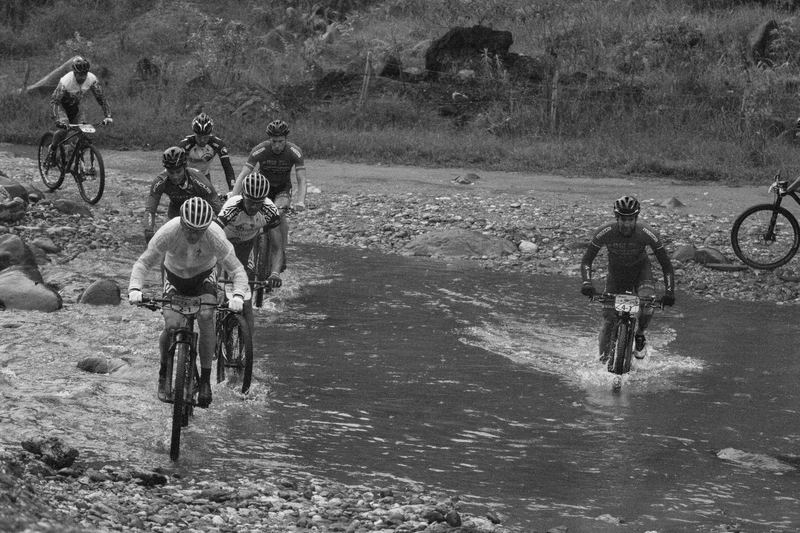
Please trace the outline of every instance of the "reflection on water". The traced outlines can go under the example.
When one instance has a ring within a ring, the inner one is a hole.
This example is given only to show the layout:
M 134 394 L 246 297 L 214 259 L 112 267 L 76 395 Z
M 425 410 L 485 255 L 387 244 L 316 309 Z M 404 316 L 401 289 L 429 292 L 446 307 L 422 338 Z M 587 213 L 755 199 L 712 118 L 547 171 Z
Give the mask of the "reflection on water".
M 245 398 L 229 384 L 215 385 L 212 408 L 199 411 L 186 433 L 181 462 L 172 466 L 167 459 L 169 407 L 154 400 L 158 316 L 129 308 L 96 310 L 75 306 L 37 327 L 11 327 L 0 372 L 7 409 L 2 415 L 6 444 L 29 432 L 52 431 L 102 457 L 129 459 L 176 469 L 210 469 L 237 477 L 301 470 L 354 483 L 390 484 L 397 479 L 456 492 L 500 511 L 508 523 L 567 525 L 574 531 L 617 531 L 621 519 L 635 531 L 703 531 L 724 523 L 744 523 L 749 531 L 781 530 L 799 522 L 797 463 L 785 459 L 798 453 L 796 421 L 800 406 L 795 377 L 800 369 L 792 347 L 798 331 L 793 308 L 692 301 L 680 295 L 678 308 L 658 313 L 648 334 L 649 352 L 625 379 L 620 393 L 611 392 L 611 377 L 595 359 L 599 310 L 585 302 L 574 279 L 489 273 L 421 260 L 377 256 L 354 249 L 297 248 L 285 287 L 272 296 L 269 309 L 260 312 L 254 387 Z M 112 376 L 85 375 L 73 367 L 87 352 L 125 358 L 131 364 Z M 32 354 L 42 371 L 34 381 L 26 370 Z M 7 325 L 14 317 L 0 314 Z

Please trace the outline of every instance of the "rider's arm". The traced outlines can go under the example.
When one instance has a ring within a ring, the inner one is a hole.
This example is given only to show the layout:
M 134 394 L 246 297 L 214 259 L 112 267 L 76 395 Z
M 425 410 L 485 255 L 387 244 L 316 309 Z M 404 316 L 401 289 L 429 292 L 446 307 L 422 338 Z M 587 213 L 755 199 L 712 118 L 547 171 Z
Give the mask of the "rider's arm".
M 137 260 L 133 265 L 129 282 L 129 291 L 142 289 L 147 272 L 153 268 L 160 265 L 165 253 L 164 235 L 161 233 L 151 239 L 145 251 Z
M 218 139 L 217 142 L 219 160 L 224 172 L 229 192 L 233 188 L 236 178 L 234 170 L 230 160 L 229 152 L 226 146 L 222 141 Z
M 53 119 L 58 122 L 68 123 L 68 119 L 65 111 L 61 103 L 62 98 L 65 90 L 63 84 L 59 81 L 51 96 L 50 101 L 51 111 Z
M 112 117 L 111 116 L 110 110 L 106 99 L 102 89 L 99 83 L 99 81 L 95 81 L 90 87 L 90 91 L 91 90 L 96 100 L 101 107 L 106 118 Z
M 145 206 L 145 230 L 153 231 L 155 226 L 155 220 L 156 214 L 163 192 L 166 178 L 160 175 L 152 182 Z
M 583 283 L 592 283 L 592 264 L 598 253 L 600 248 L 593 240 L 587 248 L 581 262 L 581 275 Z
M 665 292 L 670 293 L 674 293 L 675 286 L 673 266 L 664 246 L 654 249 L 654 255 L 661 265 L 664 278 Z
M 216 254 L 223 269 L 232 275 L 233 281 L 233 296 L 239 295 L 243 300 L 249 289 L 247 273 L 241 263 L 237 258 L 233 246 L 227 238 L 223 230 L 218 225 L 211 225 L 207 231 L 213 233 L 213 240 L 216 250 Z
M 270 247 L 269 251 L 270 259 L 270 263 L 272 266 L 272 272 L 268 273 L 271 275 L 280 275 L 281 266 L 283 262 L 283 251 L 284 247 L 283 238 L 280 226 L 267 229 L 270 240 Z
M 244 178 L 246 176 L 253 170 L 254 166 L 248 160 L 245 164 L 242 170 L 237 177 L 232 189 L 232 195 L 240 195 Z
M 304 167 L 296 168 L 296 176 L 298 189 L 296 199 L 294 203 L 297 207 L 305 207 L 305 199 L 307 191 L 307 180 L 306 171 Z

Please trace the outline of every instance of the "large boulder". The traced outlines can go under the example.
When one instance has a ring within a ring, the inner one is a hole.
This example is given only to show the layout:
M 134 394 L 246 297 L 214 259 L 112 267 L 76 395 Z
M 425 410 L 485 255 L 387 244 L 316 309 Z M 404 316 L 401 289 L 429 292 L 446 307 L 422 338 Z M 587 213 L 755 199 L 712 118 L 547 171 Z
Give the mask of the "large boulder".
M 56 469 L 66 468 L 72 465 L 79 453 L 76 449 L 66 445 L 59 439 L 55 437 L 40 437 L 22 441 L 21 445 L 25 450 L 37 456 L 42 461 L 49 466 Z
M 462 229 L 445 229 L 427 233 L 413 239 L 404 247 L 403 252 L 408 255 L 440 257 L 480 257 L 499 258 L 517 252 L 517 248 L 514 243 L 506 239 L 484 235 L 478 232 Z
M 119 305 L 121 301 L 121 291 L 119 286 L 113 279 L 100 279 L 89 285 L 79 298 L 78 302 L 83 304 L 98 305 Z
M 470 28 L 464 27 L 453 27 L 445 35 L 434 41 L 425 53 L 425 68 L 430 73 L 446 72 L 454 68 L 458 70 L 465 68 L 477 67 L 484 53 L 491 57 L 500 56 L 501 58 L 506 56 L 513 41 L 512 32 L 496 30 L 480 25 L 476 25 Z
M 36 271 L 36 274 L 32 274 L 35 281 L 42 282 L 41 276 L 38 272 L 37 264 L 33 253 L 27 245 L 22 240 L 19 236 L 12 234 L 4 234 L 0 236 L 0 270 L 13 266 L 21 266 L 32 271 Z
M 62 299 L 60 295 L 41 281 L 41 275 L 38 270 L 16 265 L 0 271 L 0 305 L 7 309 L 33 310 L 47 312 L 56 311 L 62 307 Z

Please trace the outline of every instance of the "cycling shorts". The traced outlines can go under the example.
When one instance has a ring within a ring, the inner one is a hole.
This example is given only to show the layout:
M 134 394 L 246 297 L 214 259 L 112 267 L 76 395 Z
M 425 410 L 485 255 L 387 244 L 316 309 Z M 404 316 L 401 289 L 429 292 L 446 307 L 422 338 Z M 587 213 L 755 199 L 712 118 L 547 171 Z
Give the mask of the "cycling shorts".
M 632 271 L 615 271 L 615 269 L 609 268 L 609 274 L 606 280 L 605 292 L 612 293 L 622 293 L 630 291 L 641 296 L 651 296 L 655 294 L 655 284 L 653 278 L 651 264 L 649 259 L 645 259 L 639 268 Z
M 183 278 L 176 275 L 164 267 L 165 276 L 164 283 L 164 294 L 176 294 L 184 296 L 200 296 L 204 294 L 208 294 L 216 296 L 217 290 L 217 275 L 215 267 L 199 274 L 191 278 Z
M 271 185 L 268 197 L 279 209 L 285 209 L 291 205 L 291 197 L 292 189 L 291 182 L 287 182 L 286 184 L 273 188 Z
M 255 243 L 256 239 L 259 239 L 260 233 L 254 237 L 246 241 L 232 243 L 237 258 L 243 266 L 244 266 L 249 278 L 252 279 L 254 265 L 251 256 L 251 252 Z

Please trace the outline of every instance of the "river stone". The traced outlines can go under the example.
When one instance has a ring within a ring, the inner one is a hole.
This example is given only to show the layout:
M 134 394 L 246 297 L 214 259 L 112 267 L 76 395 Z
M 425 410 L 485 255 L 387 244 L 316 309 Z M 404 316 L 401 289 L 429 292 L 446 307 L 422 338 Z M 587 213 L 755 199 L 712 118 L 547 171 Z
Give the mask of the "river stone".
M 162 474 L 155 472 L 150 472 L 138 470 L 131 472 L 132 477 L 139 480 L 139 484 L 146 487 L 150 487 L 158 485 L 163 485 L 167 484 L 167 478 Z
M 86 372 L 102 374 L 109 374 L 117 370 L 128 363 L 123 360 L 115 358 L 97 357 L 87 357 L 77 363 L 77 368 Z
M 32 267 L 35 269 L 37 264 L 34 256 L 32 252 L 19 236 L 12 234 L 0 235 L 0 270 L 15 265 L 22 265 Z M 42 281 L 40 275 L 37 281 Z
M 33 277 L 42 278 L 37 269 L 31 272 L 31 269 L 17 265 L 7 268 L 0 272 L 0 302 L 8 309 L 33 310 L 47 312 L 56 311 L 62 307 L 62 299 L 60 295 L 40 281 L 36 281 Z
M 55 244 L 53 240 L 47 237 L 38 237 L 29 242 L 30 244 L 38 247 L 44 251 L 48 253 L 57 253 L 61 251 L 61 248 Z
M 697 263 L 703 264 L 712 263 L 730 263 L 730 261 L 717 249 L 710 247 L 701 247 L 696 249 L 694 259 Z
M 65 199 L 57 199 L 52 201 L 52 205 L 59 211 L 66 214 L 77 214 L 82 216 L 91 217 L 93 216 L 91 210 L 81 203 Z
M 121 291 L 119 286 L 114 280 L 108 279 L 100 279 L 90 284 L 80 296 L 78 302 L 80 303 L 94 305 L 119 305 L 121 301 Z
M 478 232 L 462 229 L 444 229 L 430 232 L 416 237 L 409 242 L 403 249 L 403 253 L 416 256 L 473 257 L 480 257 L 498 258 L 518 252 L 517 247 L 509 240 L 503 238 L 484 235 Z
M 71 466 L 79 454 L 77 450 L 67 446 L 59 439 L 55 437 L 38 438 L 22 441 L 21 446 L 27 451 L 35 455 L 39 456 L 42 461 L 49 466 L 56 469 L 66 468 Z
M 674 260 L 684 262 L 695 259 L 696 252 L 697 248 L 692 244 L 680 245 L 673 253 L 671 258 Z
M 685 205 L 679 200 L 676 197 L 672 197 L 666 201 L 665 204 L 666 206 L 674 208 L 678 208 L 685 207 Z

